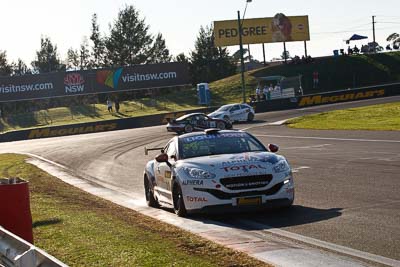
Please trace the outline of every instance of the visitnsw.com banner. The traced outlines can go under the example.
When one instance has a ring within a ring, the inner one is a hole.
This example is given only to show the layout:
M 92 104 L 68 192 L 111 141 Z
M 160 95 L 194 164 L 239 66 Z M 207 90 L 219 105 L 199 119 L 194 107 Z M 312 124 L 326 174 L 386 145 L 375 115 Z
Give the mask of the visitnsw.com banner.
M 107 93 L 123 91 L 180 86 L 190 84 L 187 63 L 167 63 L 139 65 L 109 69 L 104 69 L 80 71 L 59 72 L 55 73 L 7 77 L 0 77 L 0 102 L 47 98 L 102 93 Z

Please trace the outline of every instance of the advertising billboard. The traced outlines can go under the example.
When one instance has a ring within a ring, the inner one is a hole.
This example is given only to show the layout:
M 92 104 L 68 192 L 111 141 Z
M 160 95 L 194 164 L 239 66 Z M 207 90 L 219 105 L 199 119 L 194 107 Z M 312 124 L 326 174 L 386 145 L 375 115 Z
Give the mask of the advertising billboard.
M 242 21 L 242 43 L 245 44 L 268 43 L 281 42 L 304 41 L 310 40 L 308 16 L 286 16 L 282 13 L 278 13 L 274 17 L 262 18 L 246 19 Z M 214 26 L 215 46 L 224 46 L 239 45 L 239 29 L 238 20 L 227 20 L 223 21 L 215 21 Z
M 137 65 L 126 67 L 80 71 L 59 72 L 44 74 L 30 75 L 7 77 L 0 77 L 0 102 L 15 101 L 46 98 L 66 96 L 70 96 L 101 93 L 106 93 L 164 87 L 180 86 L 190 84 L 190 80 L 188 70 L 188 65 L 185 63 L 172 62 L 174 63 L 168 63 Z

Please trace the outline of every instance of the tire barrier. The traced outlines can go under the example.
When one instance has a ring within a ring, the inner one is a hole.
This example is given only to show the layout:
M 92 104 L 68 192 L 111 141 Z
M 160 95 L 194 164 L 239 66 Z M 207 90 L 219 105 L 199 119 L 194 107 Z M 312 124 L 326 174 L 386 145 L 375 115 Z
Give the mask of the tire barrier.
M 67 267 L 67 265 L 50 255 L 14 234 L 4 228 L 0 226 L 0 266 L 8 266 L 12 267 L 16 266 L 31 267 Z
M 19 178 L 11 178 L 9 179 L 0 179 L 0 225 L 20 237 L 33 244 L 32 220 L 30 208 L 30 204 L 28 182 Z

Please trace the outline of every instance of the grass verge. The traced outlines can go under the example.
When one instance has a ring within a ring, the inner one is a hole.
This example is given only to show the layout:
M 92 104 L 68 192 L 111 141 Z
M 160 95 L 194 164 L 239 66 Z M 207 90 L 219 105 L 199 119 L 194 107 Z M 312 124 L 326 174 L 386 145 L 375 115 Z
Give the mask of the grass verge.
M 314 129 L 341 130 L 377 130 L 400 131 L 400 102 L 384 104 L 349 109 L 326 112 L 297 118 L 287 121 L 287 126 L 294 128 Z
M 242 253 L 221 246 L 198 237 L 171 225 L 166 224 L 86 193 L 65 183 L 34 166 L 25 162 L 26 156 L 11 154 L 0 154 L 0 177 L 20 177 L 29 181 L 33 227 L 35 245 L 41 248 L 70 266 L 267 266 L 267 265 Z

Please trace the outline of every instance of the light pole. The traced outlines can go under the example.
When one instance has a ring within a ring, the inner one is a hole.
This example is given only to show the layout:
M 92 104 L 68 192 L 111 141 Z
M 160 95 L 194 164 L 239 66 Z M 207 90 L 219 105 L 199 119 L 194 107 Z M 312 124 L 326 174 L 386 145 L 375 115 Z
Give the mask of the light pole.
M 239 38 L 240 52 L 241 70 L 241 81 L 242 87 L 243 103 L 246 103 L 245 81 L 244 74 L 244 63 L 243 52 L 242 33 L 242 27 L 248 3 L 252 2 L 252 0 L 246 0 L 246 4 L 242 20 L 240 17 L 240 11 L 237 11 L 238 17 L 238 24 Z

